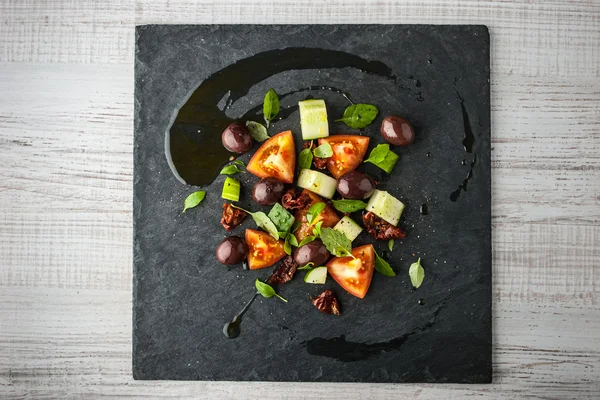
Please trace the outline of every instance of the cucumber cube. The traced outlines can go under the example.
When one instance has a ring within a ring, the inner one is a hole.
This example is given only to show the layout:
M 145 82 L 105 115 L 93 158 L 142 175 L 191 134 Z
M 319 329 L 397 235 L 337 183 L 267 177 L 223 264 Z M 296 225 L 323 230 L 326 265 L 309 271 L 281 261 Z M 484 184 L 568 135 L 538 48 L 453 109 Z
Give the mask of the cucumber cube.
M 320 99 L 303 100 L 299 102 L 300 120 L 303 140 L 311 140 L 329 136 L 329 130 L 328 125 L 327 112 L 324 100 Z
M 373 193 L 367 205 L 366 210 L 372 212 L 392 225 L 397 226 L 405 206 L 402 202 L 385 191 L 381 191 L 376 189 Z
M 318 171 L 307 169 L 302 169 L 300 172 L 297 183 L 299 187 L 309 190 L 324 198 L 331 199 L 335 193 L 337 185 L 337 181 L 333 178 Z
M 361 233 L 362 229 L 359 225 L 348 216 L 344 216 L 334 227 L 333 229 L 339 231 L 345 235 L 351 242 Z

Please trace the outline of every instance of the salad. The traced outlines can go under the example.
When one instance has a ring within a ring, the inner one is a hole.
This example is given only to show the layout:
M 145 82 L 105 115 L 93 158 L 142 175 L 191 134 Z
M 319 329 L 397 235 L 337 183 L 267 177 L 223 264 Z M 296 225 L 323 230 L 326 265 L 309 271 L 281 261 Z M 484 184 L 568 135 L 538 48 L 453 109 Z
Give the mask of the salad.
M 399 225 L 405 205 L 393 194 L 377 188 L 377 182 L 370 176 L 356 169 L 363 163 L 371 163 L 391 175 L 399 158 L 390 146 L 406 146 L 413 142 L 415 134 L 413 127 L 405 118 L 392 115 L 384 117 L 380 131 L 387 143 L 377 145 L 369 151 L 370 137 L 360 135 L 330 134 L 326 103 L 321 98 L 299 101 L 301 133 L 304 145 L 298 152 L 295 146 L 293 132 L 288 130 L 270 137 L 267 129 L 279 112 L 279 98 L 273 88 L 266 93 L 263 105 L 265 124 L 252 121 L 231 123 L 222 133 L 222 144 L 229 152 L 240 154 L 249 152 L 255 142 L 263 142 L 246 166 L 243 162 L 233 159 L 220 173 L 226 175 L 221 196 L 225 201 L 220 223 L 229 233 L 250 215 L 257 227 L 245 230 L 244 237 L 233 235 L 224 239 L 216 249 L 216 260 L 225 265 L 243 264 L 252 271 L 277 265 L 267 282 L 255 281 L 256 290 L 264 297 L 276 297 L 287 302 L 274 288 L 291 281 L 298 271 L 304 271 L 304 282 L 311 284 L 324 284 L 329 276 L 350 294 L 363 299 L 367 293 L 375 270 L 387 276 L 396 276 L 390 264 L 377 254 L 372 244 L 353 246 L 354 241 L 364 229 L 375 240 L 386 240 L 391 252 L 395 240 L 406 238 L 406 233 Z M 362 129 L 373 122 L 379 111 L 376 106 L 369 104 L 351 104 L 335 122 L 342 122 L 352 128 Z M 258 206 L 270 206 L 268 213 L 243 209 L 235 204 L 240 200 L 241 182 L 234 177 L 245 169 L 260 179 L 251 190 L 252 199 Z M 340 314 L 340 306 L 333 290 L 327 290 L 310 300 L 316 308 L 326 314 Z M 425 274 L 419 260 L 410 267 L 409 274 L 414 287 L 419 287 Z M 205 191 L 191 193 L 185 201 L 184 211 L 197 205 L 204 199 Z M 351 218 L 358 212 L 362 213 L 361 218 Z M 300 173 L 295 175 L 297 165 Z

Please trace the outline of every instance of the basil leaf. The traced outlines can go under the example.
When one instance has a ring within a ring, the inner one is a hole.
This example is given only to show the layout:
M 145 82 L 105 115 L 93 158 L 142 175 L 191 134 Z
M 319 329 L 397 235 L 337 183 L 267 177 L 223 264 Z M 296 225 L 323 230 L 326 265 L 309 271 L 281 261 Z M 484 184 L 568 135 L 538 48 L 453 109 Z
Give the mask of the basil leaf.
M 271 209 L 268 214 L 268 218 L 273 222 L 279 232 L 288 232 L 293 224 L 295 220 L 294 216 L 278 203 L 275 203 Z
M 322 158 L 327 158 L 332 156 L 333 154 L 333 150 L 330 144 L 329 143 L 325 143 L 321 145 L 314 149 L 313 153 L 315 157 Z
M 298 247 L 298 243 L 296 237 L 294 235 L 290 234 L 289 233 L 286 239 L 289 239 L 290 244 L 295 247 Z
M 322 228 L 320 237 L 323 243 L 329 251 L 332 254 L 339 257 L 350 256 L 354 257 L 351 252 L 351 241 L 342 233 L 338 231 L 331 228 Z
M 288 301 L 276 293 L 274 289 L 271 286 L 256 279 L 255 284 L 255 286 L 259 294 L 266 298 L 276 297 L 287 303 Z
M 311 236 L 313 235 L 305 237 L 299 244 L 298 247 L 301 247 L 315 240 L 316 238 L 316 236 Z
M 395 273 L 388 262 L 382 258 L 375 252 L 375 269 L 380 273 L 386 276 L 391 276 L 389 277 L 396 276 L 396 274 Z
M 289 237 L 294 235 L 286 235 L 285 238 L 284 246 L 284 250 L 287 255 L 291 255 L 292 253 L 291 244 L 289 240 Z
M 299 228 L 301 224 L 300 221 L 296 220 L 293 224 L 290 231 L 292 233 L 296 232 L 298 228 Z
M 240 170 L 237 165 L 226 165 L 220 172 L 220 174 L 228 175 L 232 175 L 237 173 L 240 172 L 244 173 L 245 171 Z
M 310 169 L 312 165 L 313 157 L 310 147 L 309 148 L 303 149 L 299 154 L 298 162 L 300 169 Z
M 308 222 L 312 224 L 313 220 L 323 211 L 326 206 L 324 202 L 318 202 L 310 207 L 307 211 L 306 216 Z
M 321 227 L 323 223 L 323 221 L 320 221 L 316 223 L 313 229 L 313 232 L 314 236 L 319 237 L 321 233 Z
M 315 268 L 311 266 L 315 264 L 311 262 L 310 262 L 305 265 L 305 266 L 297 268 L 297 270 L 305 270 L 310 271 Z
M 270 137 L 268 134 L 267 129 L 265 126 L 260 123 L 253 121 L 246 121 L 246 125 L 248 128 L 253 139 L 257 141 L 258 142 L 262 142 L 266 140 Z
M 234 162 L 233 160 L 233 164 L 244 167 L 246 166 L 244 162 L 239 160 L 235 160 Z
M 421 285 L 424 279 L 424 275 L 425 273 L 423 267 L 422 267 L 420 262 L 420 258 L 414 263 L 412 263 L 409 269 L 409 276 L 412 284 L 415 288 L 419 288 Z
M 388 242 L 388 248 L 390 252 L 393 250 L 394 244 L 395 243 L 393 239 L 390 239 Z
M 257 225 L 259 227 L 263 229 L 268 233 L 274 238 L 278 240 L 280 237 L 277 228 L 274 224 L 265 213 L 261 211 L 255 212 L 251 212 L 240 207 L 236 206 L 232 204 L 232 207 L 242 210 L 249 214 L 253 219 Z
M 341 212 L 346 213 L 350 213 L 358 211 L 366 208 L 367 205 L 368 204 L 360 200 L 332 200 L 332 203 L 335 209 Z
M 264 98 L 263 106 L 263 110 L 264 118 L 268 128 L 272 120 L 278 115 L 280 108 L 280 104 L 279 99 L 276 93 L 273 89 L 269 89 Z
M 368 125 L 376 118 L 379 111 L 377 107 L 373 105 L 369 104 L 354 104 L 346 108 L 342 118 L 335 120 L 335 122 L 344 122 L 348 126 L 352 128 L 359 129 L 365 128 Z
M 388 144 L 380 144 L 373 149 L 370 154 L 368 159 L 363 161 L 372 163 L 388 173 L 391 173 L 392 170 L 399 158 L 397 154 L 391 151 Z
M 182 212 L 183 214 L 188 209 L 196 207 L 196 206 L 202 202 L 205 197 L 206 192 L 204 191 L 197 191 L 193 193 L 192 193 L 185 199 L 184 204 L 184 208 Z
M 377 164 L 383 162 L 386 156 L 390 151 L 390 147 L 389 144 L 379 144 L 372 150 L 369 156 L 369 158 L 364 162 L 369 162 L 375 164 Z

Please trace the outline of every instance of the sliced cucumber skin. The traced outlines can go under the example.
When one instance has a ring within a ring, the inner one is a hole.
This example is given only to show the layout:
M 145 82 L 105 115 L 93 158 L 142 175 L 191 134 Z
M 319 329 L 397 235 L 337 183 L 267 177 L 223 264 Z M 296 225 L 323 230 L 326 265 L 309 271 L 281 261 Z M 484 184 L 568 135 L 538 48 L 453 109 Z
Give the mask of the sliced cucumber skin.
M 321 266 L 309 271 L 305 276 L 304 280 L 306 283 L 317 284 L 323 284 L 326 282 L 327 274 L 327 267 L 323 266 Z
M 325 198 L 330 199 L 334 196 L 337 186 L 337 181 L 333 178 L 326 175 L 318 171 L 307 169 L 302 169 L 298 177 L 297 185 L 302 188 L 309 190 Z
M 357 223 L 348 216 L 345 216 L 332 228 L 341 232 L 351 241 L 355 240 L 363 230 Z
M 317 99 L 300 101 L 299 104 L 301 127 L 303 140 L 311 140 L 330 136 L 329 135 L 329 131 L 327 113 L 324 100 Z M 311 119 L 317 119 L 314 121 Z
M 392 225 L 397 226 L 405 206 L 402 202 L 394 197 L 386 191 L 381 191 L 376 189 L 373 193 L 367 205 L 366 210 L 370 211 Z

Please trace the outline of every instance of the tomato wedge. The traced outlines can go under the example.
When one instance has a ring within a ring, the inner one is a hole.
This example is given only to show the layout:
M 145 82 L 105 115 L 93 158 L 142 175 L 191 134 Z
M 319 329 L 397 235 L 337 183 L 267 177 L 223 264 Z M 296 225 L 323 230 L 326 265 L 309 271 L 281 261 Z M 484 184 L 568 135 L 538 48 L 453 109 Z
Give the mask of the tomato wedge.
M 330 144 L 334 154 L 327 160 L 327 167 L 331 174 L 338 180 L 343 175 L 356 169 L 362 162 L 367 151 L 369 143 L 369 137 L 365 136 L 351 135 L 335 135 L 319 139 L 319 145 L 326 143 Z
M 300 242 L 308 236 L 313 234 L 314 225 L 321 221 L 323 222 L 321 227 L 334 227 L 340 219 L 333 207 L 326 203 L 326 206 L 320 214 L 314 219 L 313 223 L 308 223 L 306 216 L 308 209 L 313 205 L 320 202 L 324 202 L 318 195 L 305 189 L 301 195 L 307 194 L 311 199 L 311 202 L 304 208 L 296 211 L 295 218 L 300 224 L 298 228 L 294 233 L 298 242 Z
M 327 263 L 327 271 L 332 278 L 349 293 L 359 298 L 364 298 L 369 288 L 372 278 L 374 270 L 374 250 L 373 245 L 369 244 L 352 249 L 352 253 L 355 258 L 349 257 L 336 257 Z
M 266 232 L 249 229 L 247 229 L 245 233 L 245 240 L 249 248 L 248 261 L 248 265 L 251 270 L 263 268 L 271 266 L 281 259 L 286 255 L 284 248 L 284 241 L 275 239 Z
M 292 131 L 284 131 L 272 137 L 262 144 L 251 159 L 247 167 L 248 171 L 261 178 L 272 177 L 286 183 L 292 183 L 294 178 L 294 173 L 296 158 L 295 148 Z

